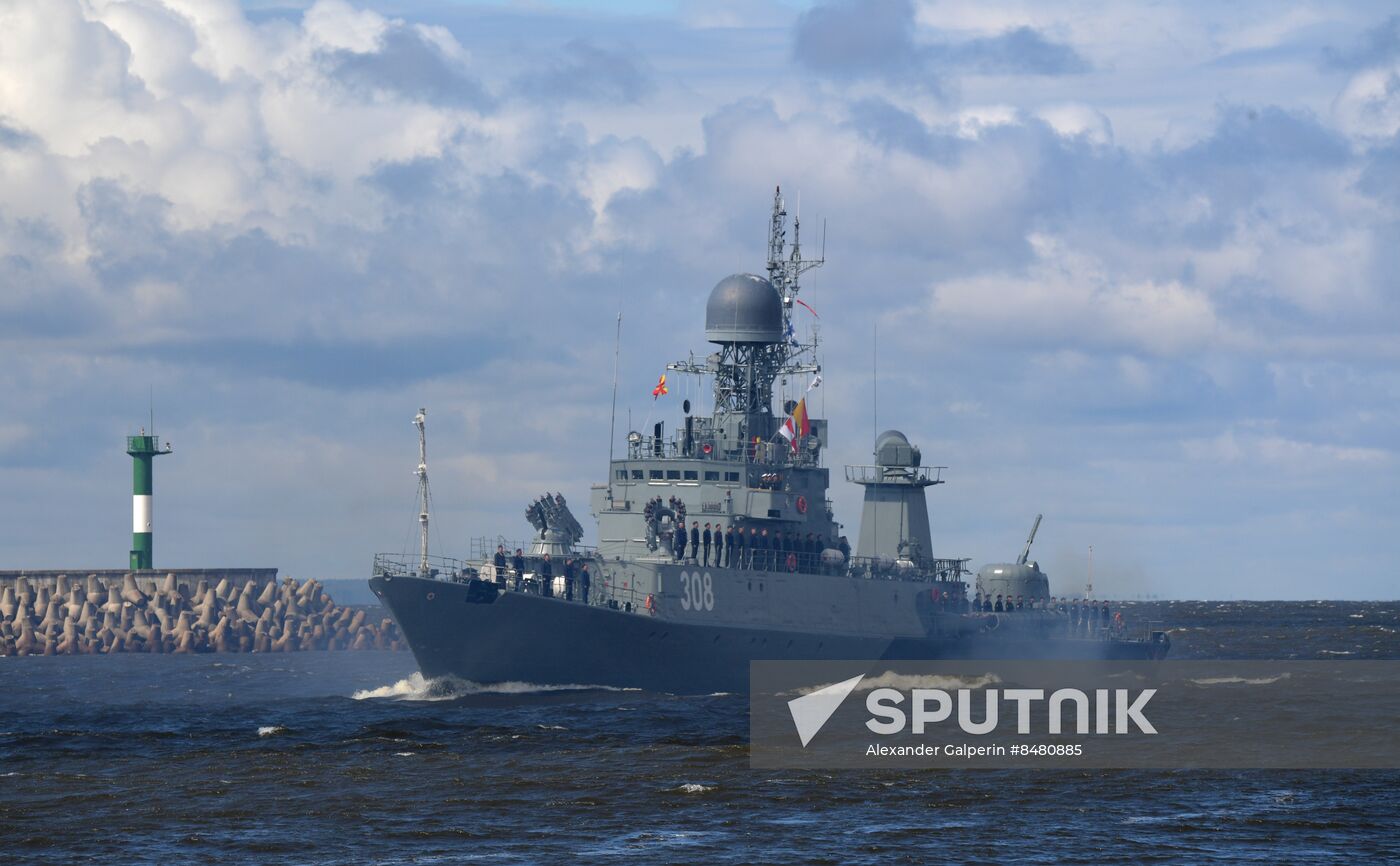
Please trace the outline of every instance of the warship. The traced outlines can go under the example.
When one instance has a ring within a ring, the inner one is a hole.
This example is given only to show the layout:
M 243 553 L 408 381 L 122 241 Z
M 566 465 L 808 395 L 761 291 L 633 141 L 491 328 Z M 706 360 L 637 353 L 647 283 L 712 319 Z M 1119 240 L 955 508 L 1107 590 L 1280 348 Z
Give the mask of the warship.
M 461 560 L 428 555 L 429 500 L 423 411 L 418 414 L 421 545 L 417 555 L 376 554 L 369 586 L 397 621 L 425 677 L 453 676 L 483 684 L 514 682 L 631 687 L 675 693 L 742 691 L 747 687 L 750 661 L 773 659 L 1156 659 L 1168 654 L 1170 639 L 1150 623 L 1131 634 L 1127 624 L 1094 601 L 1050 593 L 1048 576 L 1029 555 L 1040 517 L 1015 562 L 987 564 L 972 575 L 968 559 L 933 556 L 926 492 L 945 481 L 942 466 L 924 466 L 920 450 L 896 429 L 878 435 L 871 464 L 844 466 L 844 480 L 864 489 L 857 546 L 851 549 L 830 500 L 831 470 L 824 459 L 830 431 L 826 420 L 811 416 L 807 398 L 822 380 L 816 327 L 799 337 L 794 319 L 812 308 L 799 299 L 801 275 L 825 260 L 803 258 L 800 219 L 791 224 L 778 189 L 770 218 L 766 273 L 725 276 L 710 292 L 705 310 L 705 337 L 713 351 L 667 365 L 667 372 L 713 381 L 711 414 L 692 413 L 689 399 L 673 431 L 662 421 L 625 435 L 625 454 L 610 453 L 606 480 L 592 485 L 590 507 L 597 526 L 597 546 L 583 547 L 584 531 L 561 494 L 544 494 L 526 508 L 534 538 L 522 544 L 481 536 Z M 654 396 L 669 391 L 663 374 Z

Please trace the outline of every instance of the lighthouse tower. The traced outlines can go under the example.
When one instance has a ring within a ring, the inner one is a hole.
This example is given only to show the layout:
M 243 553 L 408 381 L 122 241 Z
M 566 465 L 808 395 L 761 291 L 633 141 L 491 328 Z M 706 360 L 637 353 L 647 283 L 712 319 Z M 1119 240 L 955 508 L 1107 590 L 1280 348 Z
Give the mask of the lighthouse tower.
M 162 449 L 153 431 L 149 436 L 143 427 L 138 436 L 127 436 L 127 452 L 133 459 L 133 532 L 129 566 L 133 570 L 153 569 L 152 524 L 153 475 L 152 464 L 153 457 L 171 453 L 171 446 L 167 442 Z

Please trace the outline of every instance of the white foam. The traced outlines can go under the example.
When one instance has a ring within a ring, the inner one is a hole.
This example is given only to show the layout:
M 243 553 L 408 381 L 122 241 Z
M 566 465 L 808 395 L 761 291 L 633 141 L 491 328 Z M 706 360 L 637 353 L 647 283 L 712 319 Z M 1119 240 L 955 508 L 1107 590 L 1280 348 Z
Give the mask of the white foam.
M 388 699 L 412 701 L 433 701 L 450 700 L 472 694 L 525 694 L 545 692 L 579 690 L 634 691 L 638 689 L 623 689 L 609 686 L 586 684 L 540 684 L 512 681 L 500 683 L 484 684 L 449 676 L 427 679 L 418 671 L 392 684 L 370 689 L 356 690 L 351 697 L 356 700 L 375 699 Z
M 286 727 L 274 725 L 275 726 L 262 726 L 257 729 L 257 733 L 259 737 L 267 737 L 283 733 L 287 731 Z
M 715 790 L 715 786 L 710 786 L 694 783 L 684 783 L 677 789 L 682 792 L 692 794 L 703 793 Z
M 1270 684 L 1290 677 L 1290 673 L 1284 673 L 1274 677 L 1252 678 L 1246 678 L 1235 676 L 1208 678 L 1192 679 L 1188 681 L 1198 685 L 1239 684 L 1261 685 Z
M 942 675 L 907 675 L 887 671 L 878 675 L 866 675 L 856 687 L 854 691 L 866 691 L 878 688 L 893 688 L 901 690 L 924 689 L 939 689 L 947 691 L 962 689 L 980 689 L 992 684 L 1000 683 L 1001 679 L 997 675 L 990 673 L 985 675 L 966 678 Z M 823 684 L 798 689 L 796 693 L 807 694 L 825 688 L 830 684 Z

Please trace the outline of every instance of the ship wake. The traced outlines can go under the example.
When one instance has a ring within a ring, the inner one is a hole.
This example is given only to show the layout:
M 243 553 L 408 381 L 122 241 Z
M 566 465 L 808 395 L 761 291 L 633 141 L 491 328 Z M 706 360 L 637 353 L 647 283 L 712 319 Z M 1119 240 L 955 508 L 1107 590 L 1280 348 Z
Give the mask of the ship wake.
M 586 684 L 539 684 L 523 682 L 478 683 L 448 675 L 426 679 L 420 672 L 416 672 L 394 683 L 375 688 L 356 690 L 351 697 L 355 700 L 381 699 L 403 701 L 435 701 L 452 700 L 471 695 L 488 694 L 526 694 L 561 691 L 636 691 L 636 689 L 622 689 L 610 686 Z

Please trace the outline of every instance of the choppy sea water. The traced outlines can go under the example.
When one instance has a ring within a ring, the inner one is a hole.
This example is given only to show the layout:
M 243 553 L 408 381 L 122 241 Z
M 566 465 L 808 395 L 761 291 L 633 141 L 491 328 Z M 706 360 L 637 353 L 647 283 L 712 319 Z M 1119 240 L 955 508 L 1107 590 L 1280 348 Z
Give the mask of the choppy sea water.
M 444 862 L 825 863 L 1202 863 L 1400 862 L 1400 772 L 1007 771 L 777 772 L 748 767 L 746 697 L 737 695 L 690 697 L 590 688 L 424 682 L 408 653 L 361 652 L 266 656 L 137 656 L 0 659 L 0 850 L 13 862 L 440 863 Z M 1172 628 L 1175 658 L 1400 658 L 1400 602 L 1242 603 L 1167 602 L 1127 606 L 1133 620 L 1160 619 Z

